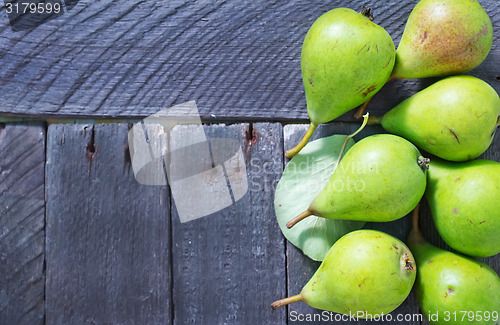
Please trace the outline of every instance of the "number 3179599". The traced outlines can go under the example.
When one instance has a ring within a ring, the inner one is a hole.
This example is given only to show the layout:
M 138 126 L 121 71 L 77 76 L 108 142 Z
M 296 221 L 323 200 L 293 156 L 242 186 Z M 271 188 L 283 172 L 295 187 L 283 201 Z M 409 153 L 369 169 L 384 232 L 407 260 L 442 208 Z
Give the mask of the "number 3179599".
M 6 3 L 5 7 L 7 14 L 15 13 L 18 14 L 28 14 L 26 13 L 37 14 L 35 13 L 41 14 L 60 13 L 62 9 L 60 3 L 40 3 L 24 2 L 19 3 Z
M 459 321 L 463 322 L 466 321 L 473 322 L 478 321 L 488 321 L 492 320 L 494 321 L 498 321 L 499 315 L 497 311 L 489 312 L 491 311 L 475 311 L 477 312 L 469 311 L 464 311 L 456 312 L 458 311 L 453 312 L 445 311 L 444 314 L 444 321 L 450 321 L 454 322 Z

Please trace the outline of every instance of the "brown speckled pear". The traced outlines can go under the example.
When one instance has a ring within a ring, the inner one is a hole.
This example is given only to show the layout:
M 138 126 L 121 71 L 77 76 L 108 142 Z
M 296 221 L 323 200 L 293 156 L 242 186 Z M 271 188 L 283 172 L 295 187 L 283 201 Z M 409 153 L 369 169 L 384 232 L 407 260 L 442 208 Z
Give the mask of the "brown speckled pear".
M 498 125 L 498 117 L 500 113 L 500 99 L 494 88 L 482 80 L 471 76 L 461 75 L 448 77 L 437 82 L 402 102 L 384 115 L 380 121 L 385 130 L 405 138 L 420 148 L 441 158 L 452 161 L 464 161 L 476 158 L 486 151 L 492 142 Z M 378 118 L 374 117 L 371 123 L 376 123 Z
M 396 61 L 391 78 L 396 79 L 404 79 L 421 78 L 459 74 L 469 71 L 478 66 L 487 56 L 492 46 L 493 38 L 492 24 L 488 15 L 477 0 L 421 0 L 415 7 L 409 17 L 400 43 L 396 53 Z

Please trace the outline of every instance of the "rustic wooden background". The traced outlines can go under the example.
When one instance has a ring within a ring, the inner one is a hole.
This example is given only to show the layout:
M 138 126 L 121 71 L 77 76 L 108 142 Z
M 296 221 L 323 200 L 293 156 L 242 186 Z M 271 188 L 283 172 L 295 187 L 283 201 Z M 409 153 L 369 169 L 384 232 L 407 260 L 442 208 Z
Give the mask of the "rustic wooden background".
M 275 220 L 272 192 L 286 163 L 283 153 L 305 133 L 307 116 L 300 72 L 300 45 L 309 26 L 323 11 L 342 6 L 358 9 L 367 3 L 375 9 L 375 21 L 388 30 L 397 44 L 415 0 L 363 2 L 359 1 L 178 1 L 81 1 L 67 14 L 29 31 L 13 32 L 3 11 L 0 15 L 0 117 L 5 123 L 0 123 L 0 324 L 300 324 L 289 319 L 289 312 L 318 313 L 301 302 L 273 312 L 269 304 L 278 298 L 298 293 L 318 266 L 284 239 Z M 245 151 L 250 191 L 234 205 L 203 219 L 181 224 L 168 188 L 140 185 L 133 177 L 127 143 L 128 123 L 54 123 L 53 119 L 111 118 L 135 121 L 159 110 L 190 100 L 197 100 L 208 136 L 238 139 Z M 500 92 L 500 3 L 495 0 L 481 0 L 495 27 L 494 46 L 485 62 L 469 74 L 482 78 Z M 372 101 L 369 112 L 377 116 L 434 80 L 391 81 Z M 334 123 L 320 127 L 314 137 L 349 133 L 358 127 L 350 111 Z M 366 225 L 405 239 L 410 227 L 407 217 L 391 223 Z M 427 239 L 439 246 L 446 247 L 435 231 L 424 202 L 422 222 Z M 413 293 L 395 313 L 419 313 Z M 483 157 L 500 161 L 500 136 Z M 8 122 L 10 117 L 48 120 L 52 122 Z M 484 259 L 500 274 L 500 257 Z M 378 127 L 369 127 L 355 139 L 383 131 Z M 400 324 L 421 324 L 417 321 Z

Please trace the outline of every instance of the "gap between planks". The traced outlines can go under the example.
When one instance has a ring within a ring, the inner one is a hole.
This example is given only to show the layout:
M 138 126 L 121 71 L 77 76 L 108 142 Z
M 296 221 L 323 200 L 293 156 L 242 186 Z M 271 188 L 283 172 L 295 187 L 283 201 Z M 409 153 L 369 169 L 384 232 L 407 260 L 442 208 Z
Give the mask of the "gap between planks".
M 287 295 L 293 294 L 290 292 L 288 292 L 289 288 L 288 281 L 289 281 L 288 276 L 288 267 L 287 254 L 285 254 L 285 271 L 287 275 L 287 280 L 285 284 L 285 291 Z M 287 242 L 289 241 L 284 240 L 284 247 L 286 253 L 291 245 Z M 170 241 L 170 250 L 173 251 L 173 240 L 171 236 Z M 285 137 L 284 130 L 283 128 L 281 136 L 285 143 Z M 171 306 L 172 310 L 172 322 L 174 317 L 174 308 L 173 304 Z M 45 158 L 47 154 L 47 143 L 45 140 Z M 173 282 L 173 278 L 171 278 L 172 283 L 171 287 L 172 293 L 174 289 Z M 47 136 L 47 124 L 45 127 L 45 136 Z M 287 323 L 289 322 L 288 315 L 288 310 L 287 313 L 287 318 L 286 316 Z M 286 149 L 283 145 L 283 151 L 281 152 L 284 156 L 284 150 Z M 287 161 L 283 160 L 283 168 L 285 165 Z M 170 205 L 170 213 L 172 213 L 172 205 Z M 46 262 L 46 257 L 44 254 L 44 265 Z M 488 154 L 491 156 L 494 158 L 494 154 Z M 249 123 L 253 127 L 254 123 Z M 172 268 L 174 263 L 170 263 Z M 171 235 L 173 230 L 170 228 Z M 46 212 L 45 214 L 45 223 L 46 221 Z M 172 221 L 170 218 L 170 224 Z M 235 124 L 234 122 L 230 124 Z M 171 197 L 168 198 L 171 200 Z M 46 238 L 44 241 L 46 242 Z M 172 254 L 170 257 L 172 258 Z M 44 294 L 45 296 L 45 289 Z M 45 252 L 45 246 L 44 249 Z M 45 304 L 45 298 L 44 301 Z M 335 124 L 337 123 L 332 123 Z M 170 192 L 170 187 L 169 190 Z

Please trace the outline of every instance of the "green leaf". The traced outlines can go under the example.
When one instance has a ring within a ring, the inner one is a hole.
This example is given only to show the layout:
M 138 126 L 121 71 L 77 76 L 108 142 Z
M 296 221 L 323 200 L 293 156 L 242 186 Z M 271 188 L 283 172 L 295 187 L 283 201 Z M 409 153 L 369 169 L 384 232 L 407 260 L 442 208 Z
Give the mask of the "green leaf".
M 361 229 L 366 222 L 328 219 L 311 216 L 301 221 L 290 229 L 286 229 L 286 223 L 299 214 L 305 211 L 313 200 L 325 186 L 336 167 L 342 148 L 347 136 L 343 135 L 334 135 L 329 137 L 316 140 L 309 143 L 288 163 L 277 186 L 275 194 L 275 209 L 278 222 L 283 234 L 292 244 L 301 249 L 304 254 L 316 261 L 322 261 L 331 246 L 342 236 L 354 230 Z M 349 139 L 345 147 L 346 151 L 355 144 L 354 140 Z

